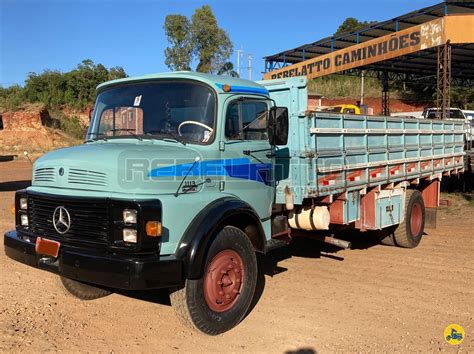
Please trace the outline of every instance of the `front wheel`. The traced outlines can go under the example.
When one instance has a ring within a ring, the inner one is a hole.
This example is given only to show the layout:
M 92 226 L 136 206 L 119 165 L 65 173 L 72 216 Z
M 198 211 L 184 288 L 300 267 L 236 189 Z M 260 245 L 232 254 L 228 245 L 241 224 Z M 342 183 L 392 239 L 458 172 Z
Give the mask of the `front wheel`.
M 66 294 L 71 295 L 76 298 L 83 300 L 92 300 L 107 296 L 111 294 L 111 291 L 67 278 L 59 276 L 58 282 L 60 286 Z
M 250 241 L 244 232 L 235 227 L 227 226 L 221 230 L 210 246 L 203 275 L 200 279 L 187 279 L 183 288 L 170 294 L 171 302 L 180 320 L 189 327 L 210 335 L 216 335 L 227 331 L 236 326 L 246 314 L 250 306 L 255 291 L 257 278 L 257 264 L 255 252 Z

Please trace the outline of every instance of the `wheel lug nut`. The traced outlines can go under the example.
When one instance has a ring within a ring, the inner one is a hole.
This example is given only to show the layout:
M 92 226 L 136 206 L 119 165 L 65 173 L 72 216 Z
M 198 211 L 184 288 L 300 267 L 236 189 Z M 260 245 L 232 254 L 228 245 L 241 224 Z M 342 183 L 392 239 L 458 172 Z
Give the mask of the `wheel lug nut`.
M 224 295 L 224 292 L 223 291 L 219 291 L 219 295 L 222 295 L 220 296 Z
M 233 268 L 233 265 L 230 264 L 229 266 L 228 264 L 228 268 L 231 269 Z
M 217 285 L 222 285 L 222 281 L 217 281 Z
M 227 298 L 225 299 L 230 299 L 230 295 L 227 294 L 225 297 Z

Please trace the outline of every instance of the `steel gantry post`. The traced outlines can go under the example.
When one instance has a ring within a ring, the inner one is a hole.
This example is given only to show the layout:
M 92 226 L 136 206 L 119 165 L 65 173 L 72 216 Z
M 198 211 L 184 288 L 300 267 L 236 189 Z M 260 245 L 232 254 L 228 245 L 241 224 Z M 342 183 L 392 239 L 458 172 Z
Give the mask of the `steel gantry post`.
M 450 110 L 450 99 L 451 77 L 451 46 L 449 41 L 443 45 L 439 46 L 437 50 L 437 118 L 440 119 L 449 118 Z

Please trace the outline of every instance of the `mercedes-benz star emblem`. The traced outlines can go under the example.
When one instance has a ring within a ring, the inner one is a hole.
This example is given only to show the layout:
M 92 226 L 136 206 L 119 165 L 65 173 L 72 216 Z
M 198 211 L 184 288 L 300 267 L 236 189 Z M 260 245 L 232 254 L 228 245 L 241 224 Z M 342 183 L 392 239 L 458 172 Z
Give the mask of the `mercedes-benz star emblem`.
M 53 225 L 56 231 L 61 234 L 64 234 L 69 231 L 69 230 L 71 226 L 71 218 L 69 213 L 65 207 L 63 206 L 59 206 L 54 210 L 53 217 Z

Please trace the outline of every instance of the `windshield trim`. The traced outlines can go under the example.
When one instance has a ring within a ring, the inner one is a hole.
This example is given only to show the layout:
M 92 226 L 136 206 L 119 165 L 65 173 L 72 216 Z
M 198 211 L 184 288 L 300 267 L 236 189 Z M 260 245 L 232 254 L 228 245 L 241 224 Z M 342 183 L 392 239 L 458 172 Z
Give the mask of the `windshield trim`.
M 96 91 L 96 98 L 94 106 L 94 112 L 97 101 L 99 95 L 109 90 L 129 86 L 136 86 L 137 83 L 175 83 L 173 82 L 182 83 L 189 83 L 199 85 L 205 87 L 210 90 L 210 91 L 214 97 L 214 104 L 213 125 L 214 133 L 209 141 L 199 143 L 182 139 L 186 144 L 204 146 L 210 145 L 214 143 L 216 139 L 217 131 L 218 97 L 218 92 L 213 86 L 205 82 L 199 80 L 186 78 L 161 78 L 155 79 L 140 79 L 122 83 L 112 84 Z M 100 136 L 97 131 L 91 132 L 92 125 L 91 123 L 86 135 L 85 141 L 93 141 L 104 140 L 104 136 Z M 136 134 L 136 136 L 145 139 L 151 139 L 163 141 L 164 138 L 159 138 L 155 135 L 145 134 Z M 121 135 L 119 136 L 107 136 L 105 140 L 113 139 L 134 138 L 129 135 Z M 90 134 L 95 137 L 90 138 Z M 169 138 L 180 141 L 172 137 Z M 94 120 L 95 118 L 95 111 L 94 113 Z

